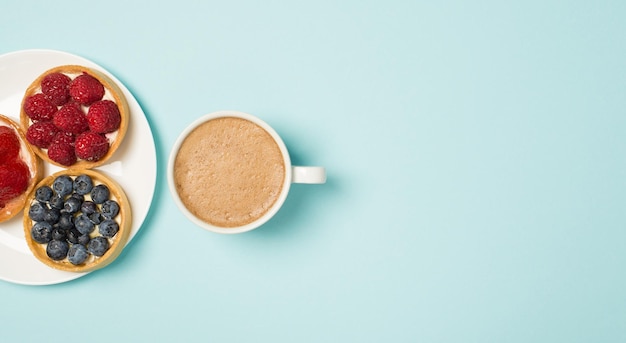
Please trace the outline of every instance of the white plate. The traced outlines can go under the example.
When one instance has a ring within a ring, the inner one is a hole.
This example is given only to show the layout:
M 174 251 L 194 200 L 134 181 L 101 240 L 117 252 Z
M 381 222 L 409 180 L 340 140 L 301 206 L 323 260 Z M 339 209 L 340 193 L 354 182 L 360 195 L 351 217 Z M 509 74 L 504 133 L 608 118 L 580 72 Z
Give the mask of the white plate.
M 19 121 L 21 101 L 25 90 L 42 72 L 59 65 L 76 64 L 100 70 L 118 84 L 128 101 L 131 121 L 125 138 L 116 152 L 106 164 L 95 169 L 102 171 L 117 181 L 124 189 L 130 202 L 133 215 L 129 242 L 139 231 L 151 205 L 155 189 L 157 168 L 156 153 L 153 135 L 145 115 L 137 101 L 130 92 L 121 82 L 102 67 L 84 58 L 64 52 L 49 50 L 24 50 L 0 55 L 0 113 Z M 60 283 L 78 278 L 87 274 L 60 271 L 51 268 L 38 261 L 31 253 L 24 238 L 22 223 L 22 216 L 18 215 L 10 220 L 0 224 L 0 279 L 10 282 L 29 285 L 44 285 Z M 44 162 L 44 177 L 60 169 L 60 168 Z

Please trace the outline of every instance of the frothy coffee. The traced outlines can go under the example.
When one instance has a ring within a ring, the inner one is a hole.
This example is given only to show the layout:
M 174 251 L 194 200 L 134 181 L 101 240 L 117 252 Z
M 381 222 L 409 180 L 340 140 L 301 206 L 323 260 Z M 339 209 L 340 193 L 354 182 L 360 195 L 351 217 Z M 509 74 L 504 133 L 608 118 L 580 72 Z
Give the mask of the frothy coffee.
M 272 207 L 279 197 L 285 180 L 285 164 L 280 148 L 269 133 L 257 124 L 244 119 L 232 117 L 224 117 L 210 120 L 198 126 L 184 139 L 176 156 L 173 169 L 175 188 L 181 200 L 187 209 L 198 218 L 212 225 L 229 228 L 246 225 L 260 218 Z

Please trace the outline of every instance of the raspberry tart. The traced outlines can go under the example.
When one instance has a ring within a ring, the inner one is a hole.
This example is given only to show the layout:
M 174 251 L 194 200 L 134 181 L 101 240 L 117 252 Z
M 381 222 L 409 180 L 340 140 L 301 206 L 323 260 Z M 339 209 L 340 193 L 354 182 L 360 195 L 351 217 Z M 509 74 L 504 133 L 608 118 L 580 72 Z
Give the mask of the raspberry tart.
M 28 143 L 17 122 L 3 115 L 0 115 L 0 222 L 6 221 L 12 218 L 23 209 L 27 198 L 27 194 L 33 189 L 41 177 L 42 169 L 41 162 L 35 154 Z
M 129 106 L 121 90 L 114 81 L 98 70 L 78 65 L 63 65 L 48 70 L 35 79 L 27 89 L 22 100 L 20 115 L 20 122 L 28 141 L 37 155 L 47 162 L 66 168 L 90 169 L 103 164 L 115 153 L 124 138 L 129 122 Z
M 87 169 L 69 169 L 60 171 L 41 180 L 29 195 L 24 210 L 23 222 L 25 238 L 30 249 L 36 258 L 48 266 L 60 270 L 74 272 L 88 272 L 104 267 L 116 259 L 125 247 L 131 231 L 131 211 L 128 199 L 120 186 L 114 181 L 100 172 Z

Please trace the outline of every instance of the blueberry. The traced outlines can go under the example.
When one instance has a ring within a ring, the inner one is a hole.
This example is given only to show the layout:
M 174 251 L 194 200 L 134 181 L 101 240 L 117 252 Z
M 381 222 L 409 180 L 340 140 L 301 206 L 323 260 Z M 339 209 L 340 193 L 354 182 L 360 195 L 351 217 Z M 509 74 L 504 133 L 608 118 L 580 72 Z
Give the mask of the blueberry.
M 45 216 L 45 212 L 47 211 L 47 206 L 39 202 L 35 202 L 30 206 L 28 215 L 30 219 L 37 222 L 42 221 L 43 221 Z
M 58 226 L 63 229 L 68 230 L 74 228 L 74 218 L 72 214 L 64 212 L 65 213 L 61 213 L 58 222 Z
M 45 186 L 45 185 L 38 188 L 35 193 L 35 199 L 41 202 L 49 202 L 52 197 L 53 193 L 52 189 L 48 186 Z
M 87 200 L 88 201 L 84 201 L 81 206 L 81 211 L 83 214 L 90 215 L 94 213 L 98 210 L 97 206 L 94 202 Z
M 50 200 L 49 203 L 52 208 L 63 209 L 64 207 L 65 200 L 63 199 L 66 197 L 56 194 L 54 194 Z
M 116 235 L 116 234 L 119 230 L 119 226 L 118 223 L 111 219 L 105 219 L 99 226 L 99 233 L 103 236 L 110 238 Z
M 46 222 L 36 222 L 31 229 L 31 236 L 35 242 L 43 244 L 50 242 L 52 238 L 52 229 L 53 231 L 52 225 Z
M 65 202 L 64 207 L 64 211 L 68 213 L 74 213 L 78 212 L 81 208 L 82 203 L 81 202 L 78 198 L 71 196 Z
M 55 192 L 59 195 L 61 196 L 65 196 L 71 193 L 73 189 L 73 180 L 67 175 L 60 175 L 53 181 L 53 185 L 52 187 Z
M 43 220 L 51 224 L 56 224 L 59 220 L 60 216 L 60 212 L 58 209 L 54 208 L 50 208 L 45 211 Z
M 89 217 L 89 218 L 94 225 L 98 225 L 99 224 L 105 219 L 100 212 L 93 212 Z
M 65 258 L 68 254 L 69 246 L 66 241 L 58 240 L 52 240 L 47 244 L 46 252 L 49 257 L 54 260 L 61 260 Z
M 74 223 L 75 228 L 82 234 L 87 234 L 91 233 L 94 229 L 94 225 L 91 221 L 86 215 L 82 214 L 75 218 Z
M 85 195 L 91 192 L 92 188 L 93 188 L 93 184 L 92 179 L 87 175 L 84 174 L 77 176 L 74 180 L 73 184 L 73 188 L 74 192 L 81 195 Z
M 109 248 L 109 242 L 106 237 L 98 236 L 90 240 L 89 244 L 88 245 L 88 251 L 92 254 L 96 256 L 103 256 Z
M 120 210 L 119 204 L 113 200 L 106 200 L 102 205 L 101 210 L 102 214 L 105 218 L 110 219 L 115 218 L 118 214 Z
M 80 244 L 72 244 L 68 251 L 68 258 L 69 262 L 75 265 L 78 265 L 84 263 L 89 256 L 87 249 L 84 245 Z
M 65 240 L 67 236 L 66 230 L 63 229 L 59 227 L 54 227 L 52 231 L 52 239 L 55 240 Z
M 91 239 L 90 235 L 88 234 L 83 234 L 78 237 L 78 243 L 86 246 L 88 245 Z
M 85 196 L 80 194 L 74 193 L 69 196 L 72 198 L 73 198 L 77 199 L 80 203 L 81 205 L 84 202 L 85 198 Z
M 108 200 L 110 195 L 110 192 L 107 186 L 103 184 L 101 184 L 94 187 L 93 188 L 91 192 L 91 197 L 93 202 L 97 204 L 101 204 Z
M 77 229 L 73 227 L 73 228 L 67 230 L 67 239 L 70 243 L 75 244 L 79 243 L 79 238 L 81 235 L 81 234 Z M 85 235 L 88 237 L 89 237 L 89 235 Z

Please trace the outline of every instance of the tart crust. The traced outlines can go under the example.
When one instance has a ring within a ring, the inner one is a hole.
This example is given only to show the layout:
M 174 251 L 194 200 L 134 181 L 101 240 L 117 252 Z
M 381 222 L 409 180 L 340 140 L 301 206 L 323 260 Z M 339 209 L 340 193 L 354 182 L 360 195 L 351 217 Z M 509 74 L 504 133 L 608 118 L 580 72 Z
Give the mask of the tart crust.
M 87 272 L 103 268 L 115 260 L 123 250 L 128 240 L 130 234 L 132 221 L 130 204 L 122 188 L 118 183 L 101 173 L 93 170 L 79 169 L 69 169 L 60 171 L 41 180 L 35 189 L 45 185 L 51 186 L 55 178 L 61 175 L 68 175 L 74 179 L 77 175 L 86 174 L 92 178 L 94 186 L 100 184 L 104 184 L 110 189 L 110 198 L 118 202 L 120 209 L 119 214 L 114 218 L 119 226 L 119 230 L 115 236 L 109 239 L 110 247 L 108 251 L 101 257 L 90 255 L 86 262 L 80 265 L 75 265 L 69 262 L 67 258 L 59 261 L 53 260 L 47 256 L 46 250 L 47 244 L 41 244 L 34 241 L 31 236 L 31 229 L 35 222 L 31 220 L 28 214 L 30 205 L 35 202 L 35 191 L 32 191 L 28 196 L 23 216 L 23 223 L 25 239 L 31 251 L 36 258 L 45 264 L 55 269 L 72 272 Z M 96 230 L 90 235 L 93 237 L 98 235 Z
M 41 82 L 46 75 L 58 72 L 65 74 L 73 78 L 81 74 L 86 73 L 96 78 L 104 87 L 106 92 L 108 91 L 113 101 L 117 104 L 120 111 L 121 119 L 120 127 L 113 135 L 107 134 L 107 137 L 114 136 L 110 143 L 109 151 L 99 161 L 89 161 L 78 159 L 77 162 L 70 166 L 64 166 L 50 159 L 47 154 L 47 149 L 43 149 L 31 145 L 34 152 L 42 159 L 52 164 L 65 168 L 89 169 L 94 168 L 103 164 L 116 152 L 126 134 L 129 124 L 130 110 L 126 99 L 118 85 L 106 75 L 98 70 L 80 65 L 61 65 L 48 70 L 35 79 L 26 90 L 21 104 L 20 115 L 20 123 L 25 133 L 32 122 L 24 110 L 24 102 L 30 96 L 39 92 L 41 88 Z
M 7 126 L 12 128 L 16 133 L 19 139 L 21 148 L 20 153 L 20 157 L 28 167 L 30 174 L 29 184 L 24 193 L 5 204 L 5 207 L 0 209 L 0 222 L 6 221 L 21 213 L 27 199 L 28 194 L 31 193 L 35 186 L 39 181 L 42 175 L 43 167 L 41 162 L 27 141 L 23 132 L 17 122 L 10 118 L 0 114 L 0 126 Z

